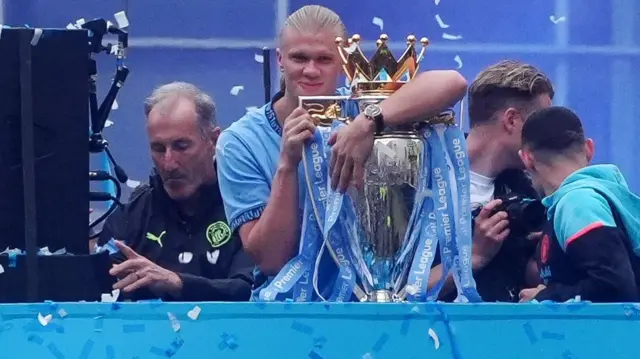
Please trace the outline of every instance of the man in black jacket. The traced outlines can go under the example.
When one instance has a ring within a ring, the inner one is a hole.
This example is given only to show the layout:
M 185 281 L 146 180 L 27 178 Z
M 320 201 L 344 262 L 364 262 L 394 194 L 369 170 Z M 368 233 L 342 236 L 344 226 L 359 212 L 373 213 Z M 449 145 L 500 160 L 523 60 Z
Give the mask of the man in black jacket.
M 502 202 L 496 198 L 515 194 L 534 199 L 538 195 L 523 171 L 524 167 L 518 153 L 520 148 L 522 127 L 527 115 L 538 109 L 550 106 L 554 93 L 552 83 L 541 71 L 530 65 L 516 61 L 502 61 L 483 70 L 472 83 L 468 91 L 469 105 L 470 133 L 467 138 L 470 166 L 470 192 L 472 209 L 482 207 L 474 221 L 473 234 L 472 265 L 478 291 L 484 301 L 517 302 L 520 290 L 536 284 L 537 274 L 532 258 L 537 242 L 534 235 L 516 236 L 510 234 L 510 225 L 505 211 L 493 212 Z M 442 300 L 451 300 L 455 298 L 453 281 L 449 275 L 440 295 Z M 430 289 L 442 278 L 441 267 L 438 263 L 432 270 L 429 281 Z
M 148 184 L 136 190 L 131 201 L 108 218 L 100 237 L 101 245 L 113 240 L 119 251 L 112 256 L 115 264 L 110 273 L 119 279 L 113 288 L 122 290 L 133 300 L 157 298 L 184 301 L 243 301 L 249 299 L 254 265 L 242 249 L 241 241 L 230 230 L 227 224 L 214 166 L 215 145 L 221 129 L 214 125 L 215 107 L 210 97 L 192 85 L 184 83 L 170 83 L 155 90 L 145 103 L 145 111 L 152 158 L 155 168 Z

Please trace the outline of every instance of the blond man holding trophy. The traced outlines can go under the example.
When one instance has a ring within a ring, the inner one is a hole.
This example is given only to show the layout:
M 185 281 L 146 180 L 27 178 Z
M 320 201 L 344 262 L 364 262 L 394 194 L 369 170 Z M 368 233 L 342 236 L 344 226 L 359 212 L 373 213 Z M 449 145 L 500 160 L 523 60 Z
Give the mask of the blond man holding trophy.
M 417 55 L 411 44 L 408 64 L 413 62 L 413 68 L 401 70 L 410 74 L 410 81 L 404 81 L 397 91 L 389 91 L 382 102 L 352 101 L 350 89 L 336 89 L 339 76 L 344 70 L 351 81 L 353 75 L 368 77 L 375 71 L 354 72 L 355 60 L 344 50 L 349 46 L 344 25 L 337 14 L 323 6 L 311 5 L 297 10 L 285 22 L 279 38 L 278 59 L 286 85 L 270 102 L 257 111 L 247 114 L 223 132 L 217 146 L 217 162 L 221 190 L 229 223 L 233 231 L 238 230 L 245 248 L 258 265 L 254 300 L 283 300 L 310 301 L 320 299 L 344 301 L 353 299 L 352 291 L 359 300 L 372 299 L 372 290 L 368 296 L 357 290 L 352 281 L 340 280 L 356 271 L 353 260 L 346 267 L 339 260 L 353 257 L 343 249 L 329 245 L 324 223 L 325 205 L 330 194 L 343 194 L 347 189 L 357 191 L 367 191 L 365 166 L 372 155 L 377 135 L 387 128 L 412 127 L 416 119 L 434 117 L 464 97 L 467 81 L 456 71 L 430 71 L 417 74 Z M 381 67 L 362 58 L 357 59 L 369 69 Z M 305 96 L 313 106 L 320 104 L 321 109 L 304 105 Z M 347 245 L 349 236 L 342 235 L 343 244 Z M 303 155 L 310 157 L 303 162 Z

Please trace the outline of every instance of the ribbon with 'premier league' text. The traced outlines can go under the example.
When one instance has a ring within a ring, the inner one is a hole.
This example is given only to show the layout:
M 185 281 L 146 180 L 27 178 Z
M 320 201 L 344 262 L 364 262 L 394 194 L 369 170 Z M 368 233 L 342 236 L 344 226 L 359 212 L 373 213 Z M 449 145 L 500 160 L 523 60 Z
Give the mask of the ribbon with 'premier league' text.
M 293 290 L 293 298 L 297 301 L 310 301 L 313 297 L 313 285 L 311 279 L 311 273 L 319 248 L 322 237 L 320 226 L 324 223 L 325 203 L 327 199 L 327 169 L 325 153 L 325 148 L 328 135 L 324 129 L 317 128 L 312 139 L 305 146 L 303 152 L 303 166 L 308 189 L 310 193 L 305 196 L 305 203 L 300 243 L 299 254 L 288 262 L 268 286 L 262 289 L 259 294 L 259 300 L 264 301 L 284 300 L 288 293 Z
M 439 243 L 442 269 L 442 277 L 434 287 L 428 291 L 427 298 L 428 301 L 436 300 L 442 288 L 449 273 L 452 269 L 456 250 L 455 237 L 455 228 L 454 205 L 451 190 L 456 184 L 452 179 L 447 167 L 446 154 L 441 138 L 437 135 L 438 127 L 444 128 L 444 125 L 435 125 L 433 129 L 434 133 L 429 136 L 425 136 L 429 147 L 429 154 L 431 157 L 431 169 L 432 173 L 431 177 L 434 210 L 436 218 L 436 232 L 439 239 Z
M 438 241 L 436 234 L 436 217 L 434 212 L 433 193 L 430 188 L 431 178 L 429 171 L 431 167 L 430 155 L 422 158 L 422 167 L 419 186 L 410 220 L 410 224 L 405 235 L 405 247 L 399 259 L 398 263 L 408 263 L 406 256 L 413 254 L 413 260 L 410 267 L 406 285 L 407 300 L 422 302 L 426 300 L 429 274 L 434 260 Z M 427 139 L 433 135 L 430 130 L 426 130 L 423 136 L 424 154 L 429 147 Z M 396 288 L 400 283 L 396 281 Z M 417 248 L 414 246 L 418 242 Z M 405 274 L 403 270 L 401 275 Z
M 457 286 L 458 294 L 456 301 L 465 302 L 482 302 L 481 298 L 477 291 L 472 271 L 472 228 L 470 202 L 470 170 L 466 140 L 463 132 L 458 126 L 447 126 L 445 130 L 438 129 L 438 135 L 446 144 L 447 154 L 451 161 L 451 170 L 457 186 L 457 205 L 454 212 L 455 220 L 456 252 L 454 258 L 453 268 Z

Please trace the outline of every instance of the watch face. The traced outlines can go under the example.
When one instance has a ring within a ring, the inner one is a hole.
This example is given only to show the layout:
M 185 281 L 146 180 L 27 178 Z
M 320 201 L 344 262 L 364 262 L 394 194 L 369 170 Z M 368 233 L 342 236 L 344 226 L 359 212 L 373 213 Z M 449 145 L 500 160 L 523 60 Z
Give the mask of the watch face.
M 364 111 L 364 114 L 368 117 L 374 118 L 380 115 L 381 113 L 380 107 L 374 104 L 367 106 Z

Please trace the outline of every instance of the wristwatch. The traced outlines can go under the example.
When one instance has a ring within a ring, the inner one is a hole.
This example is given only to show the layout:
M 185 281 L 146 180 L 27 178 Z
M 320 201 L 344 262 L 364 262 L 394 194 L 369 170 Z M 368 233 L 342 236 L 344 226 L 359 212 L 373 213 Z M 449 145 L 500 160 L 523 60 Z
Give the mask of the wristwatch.
M 363 112 L 367 119 L 373 121 L 375 125 L 375 129 L 376 133 L 382 133 L 384 130 L 384 126 L 383 115 L 380 107 L 376 104 L 370 104 L 365 108 Z

